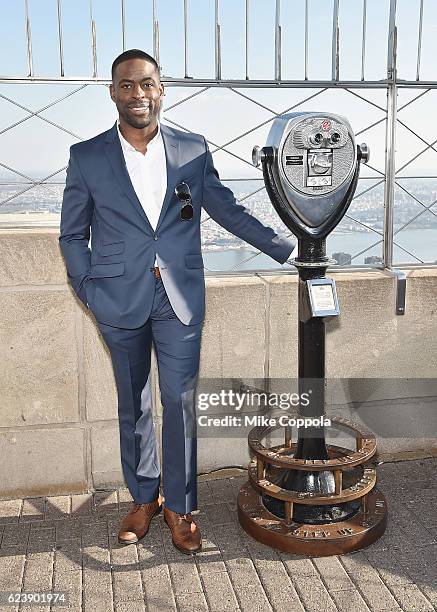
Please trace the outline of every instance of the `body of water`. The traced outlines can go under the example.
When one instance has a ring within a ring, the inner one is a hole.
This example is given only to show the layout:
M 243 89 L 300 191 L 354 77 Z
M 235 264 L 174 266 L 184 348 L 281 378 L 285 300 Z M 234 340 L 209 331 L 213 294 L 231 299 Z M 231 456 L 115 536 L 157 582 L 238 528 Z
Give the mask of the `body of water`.
M 395 236 L 394 240 L 399 246 L 394 246 L 394 261 L 400 263 L 420 263 L 413 255 L 426 263 L 435 263 L 437 259 L 437 229 L 406 229 Z M 252 257 L 257 252 L 252 247 L 214 251 L 203 251 L 205 268 L 212 271 L 225 271 L 230 270 L 237 265 L 239 270 L 275 269 L 281 267 L 276 261 L 263 254 Z M 353 257 L 380 239 L 379 234 L 369 233 L 354 232 L 345 234 L 335 234 L 328 237 L 327 244 L 327 252 L 329 256 L 336 252 L 348 253 Z M 364 264 L 365 257 L 376 256 L 382 257 L 382 242 L 351 260 L 353 265 Z M 401 247 L 407 250 L 411 255 L 404 251 Z

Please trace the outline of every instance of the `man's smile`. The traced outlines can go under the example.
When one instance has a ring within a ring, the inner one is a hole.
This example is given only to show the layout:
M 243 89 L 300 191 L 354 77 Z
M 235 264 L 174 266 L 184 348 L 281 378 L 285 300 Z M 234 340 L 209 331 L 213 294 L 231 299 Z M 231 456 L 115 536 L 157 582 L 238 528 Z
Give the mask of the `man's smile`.
M 128 107 L 131 112 L 136 115 L 141 115 L 145 114 L 149 112 L 150 106 L 149 104 L 134 104 L 136 105 L 131 105 Z

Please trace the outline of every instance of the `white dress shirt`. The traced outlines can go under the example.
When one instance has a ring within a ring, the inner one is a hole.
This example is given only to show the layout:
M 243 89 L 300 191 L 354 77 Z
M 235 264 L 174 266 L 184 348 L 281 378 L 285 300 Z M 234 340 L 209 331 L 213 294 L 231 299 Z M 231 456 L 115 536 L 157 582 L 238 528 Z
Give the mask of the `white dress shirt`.
M 167 187 L 167 174 L 165 150 L 159 121 L 157 133 L 148 144 L 145 155 L 136 149 L 122 136 L 118 120 L 117 122 L 117 128 L 127 168 L 133 187 L 153 229 L 156 229 Z

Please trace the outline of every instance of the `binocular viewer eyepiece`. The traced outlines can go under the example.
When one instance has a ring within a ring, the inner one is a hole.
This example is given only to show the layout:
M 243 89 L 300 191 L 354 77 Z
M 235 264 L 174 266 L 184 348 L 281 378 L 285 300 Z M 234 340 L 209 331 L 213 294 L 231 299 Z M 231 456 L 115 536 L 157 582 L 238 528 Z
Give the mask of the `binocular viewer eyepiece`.
M 268 136 L 266 146 L 262 148 L 255 146 L 252 153 L 252 159 L 255 166 L 262 165 L 265 184 L 269 196 L 279 216 L 294 234 L 301 237 L 325 238 L 341 220 L 353 197 L 358 179 L 360 162 L 367 163 L 369 159 L 369 148 L 364 144 L 357 146 L 350 124 L 344 117 L 328 113 L 309 112 L 285 114 L 275 119 Z

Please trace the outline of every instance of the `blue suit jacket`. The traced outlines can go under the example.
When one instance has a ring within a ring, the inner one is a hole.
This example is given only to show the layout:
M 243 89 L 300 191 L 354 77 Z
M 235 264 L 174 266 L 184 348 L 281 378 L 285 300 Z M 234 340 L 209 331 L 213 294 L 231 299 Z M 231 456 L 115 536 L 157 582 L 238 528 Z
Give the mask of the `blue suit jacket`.
M 88 305 L 98 321 L 117 327 L 132 329 L 143 325 L 150 315 L 154 294 L 154 277 L 150 271 L 156 257 L 170 302 L 178 318 L 187 325 L 203 321 L 205 291 L 200 229 L 201 206 L 220 225 L 281 263 L 286 261 L 294 246 L 293 242 L 279 237 L 274 230 L 263 225 L 244 206 L 237 204 L 233 192 L 221 183 L 204 137 L 161 125 L 167 165 L 167 189 L 157 227 L 153 230 L 130 181 L 115 123 L 111 129 L 91 139 L 71 146 L 62 207 L 59 243 L 66 263 L 68 280 L 83 303 Z M 180 204 L 174 193 L 175 186 L 184 180 L 190 187 L 194 209 L 193 221 L 180 220 Z M 91 249 L 88 247 L 91 228 Z

